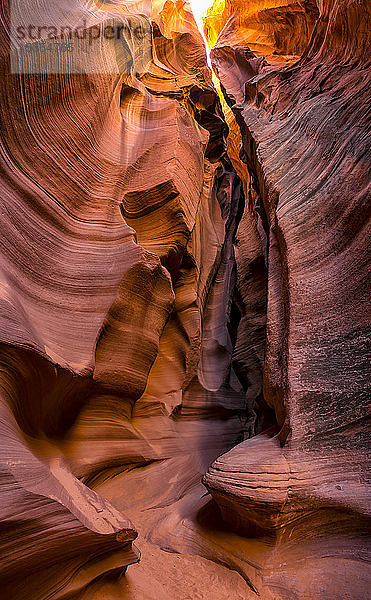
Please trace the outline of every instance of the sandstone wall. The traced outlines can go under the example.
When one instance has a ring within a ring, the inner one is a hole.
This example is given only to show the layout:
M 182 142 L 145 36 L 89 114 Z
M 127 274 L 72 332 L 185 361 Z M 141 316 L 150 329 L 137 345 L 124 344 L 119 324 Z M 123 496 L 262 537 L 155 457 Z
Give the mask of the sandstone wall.
M 220 506 L 225 519 L 239 531 L 270 531 L 278 552 L 292 557 L 267 578 L 279 597 L 293 597 L 293 571 L 302 571 L 296 581 L 298 597 L 318 598 L 363 597 L 367 579 L 357 558 L 365 551 L 366 514 L 369 510 L 366 482 L 368 437 L 367 432 L 368 396 L 367 340 L 369 329 L 367 303 L 369 172 L 367 105 L 369 95 L 368 34 L 369 13 L 366 4 L 342 2 L 277 6 L 273 3 L 229 3 L 230 11 L 211 56 L 227 101 L 241 130 L 242 142 L 240 157 L 250 171 L 257 226 L 262 214 L 267 241 L 267 325 L 264 376 L 264 399 L 275 411 L 278 428 L 247 441 L 216 461 L 204 479 Z M 252 251 L 256 243 L 245 240 L 245 247 Z M 243 219 L 237 236 L 247 231 Z M 294 25 L 299 10 L 301 26 Z M 296 542 L 296 559 L 291 553 Z M 211 11 L 207 23 L 212 27 Z
M 85 39 L 76 38 L 70 54 L 58 54 L 58 70 L 40 41 L 11 47 L 9 5 L 2 5 L 1 62 L 1 215 L 0 376 L 1 538 L 0 587 L 8 598 L 102 600 L 187 600 L 191 597 L 242 600 L 260 595 L 265 600 L 364 600 L 367 594 L 368 497 L 367 492 L 367 225 L 369 156 L 367 130 L 368 70 L 368 6 L 351 0 L 292 2 L 216 1 L 205 19 L 205 33 L 214 46 L 211 55 L 216 78 L 213 83 L 201 37 L 189 8 L 182 0 L 129 1 L 122 5 L 77 1 L 58 6 L 71 11 L 70 26 L 83 20 L 86 35 L 107 24 L 149 27 L 149 45 L 136 45 L 130 36 L 111 46 L 99 43 L 87 52 Z M 11 8 L 44 20 L 46 5 L 38 0 L 25 4 L 14 0 Z M 60 25 L 57 8 L 47 16 Z

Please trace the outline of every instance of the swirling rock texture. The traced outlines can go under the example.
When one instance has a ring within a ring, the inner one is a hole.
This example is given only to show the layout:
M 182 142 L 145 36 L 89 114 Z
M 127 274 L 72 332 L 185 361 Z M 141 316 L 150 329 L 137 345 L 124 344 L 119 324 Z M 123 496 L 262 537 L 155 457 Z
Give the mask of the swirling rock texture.
M 127 39 L 120 45 L 97 44 L 87 53 L 83 34 L 73 41 L 72 54 L 58 54 L 58 70 L 40 40 L 28 44 L 26 54 L 11 35 L 8 4 L 2 7 L 1 62 L 2 180 L 1 265 L 1 537 L 0 585 L 7 597 L 151 600 L 228 599 L 363 599 L 367 596 L 366 561 L 367 538 L 365 353 L 367 142 L 365 131 L 367 35 L 367 6 L 347 0 L 331 3 L 215 2 L 205 21 L 205 31 L 214 47 L 211 57 L 219 82 L 213 84 L 202 39 L 188 4 L 180 0 L 128 1 L 124 3 L 76 2 L 67 3 L 71 28 L 78 21 L 89 34 L 105 24 L 143 22 L 150 25 L 149 56 Z M 45 2 L 32 0 L 27 9 L 36 23 L 45 22 Z M 48 12 L 49 23 L 58 27 L 58 10 Z M 23 3 L 13 0 L 12 11 L 24 10 Z
M 241 152 L 233 160 L 244 162 L 251 176 L 250 217 L 243 217 L 238 232 L 239 287 L 248 319 L 242 320 L 234 358 L 244 366 L 250 387 L 259 382 L 250 356 L 255 346 L 259 309 L 251 304 L 262 284 L 263 261 L 258 262 L 257 237 L 250 232 L 254 215 L 267 271 L 266 346 L 263 385 L 264 403 L 274 410 L 276 426 L 267 431 L 259 427 L 254 436 L 215 461 L 204 478 L 226 521 L 239 533 L 271 538 L 273 552 L 263 566 L 262 595 L 277 598 L 362 598 L 367 596 L 366 556 L 369 507 L 367 489 L 367 332 L 367 231 L 369 140 L 366 118 L 369 80 L 369 6 L 345 0 L 319 3 L 245 2 L 231 0 L 223 11 L 224 25 L 221 30 L 220 11 L 214 29 L 220 32 L 211 56 L 227 102 L 241 131 Z M 212 9 L 206 20 L 210 38 L 214 35 Z M 268 414 L 255 395 L 259 416 Z M 260 273 L 251 271 L 260 264 Z

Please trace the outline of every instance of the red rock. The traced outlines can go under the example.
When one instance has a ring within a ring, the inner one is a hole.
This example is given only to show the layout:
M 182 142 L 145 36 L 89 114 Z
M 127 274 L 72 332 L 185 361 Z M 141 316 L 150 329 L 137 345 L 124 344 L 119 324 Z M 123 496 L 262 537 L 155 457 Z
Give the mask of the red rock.
M 216 43 L 211 56 L 220 82 L 220 99 L 212 82 L 202 38 L 184 1 L 106 3 L 68 13 L 68 24 L 84 23 L 81 34 L 94 35 L 101 27 L 129 23 L 118 44 L 75 39 L 70 54 L 51 55 L 35 39 L 23 52 L 15 47 L 12 64 L 25 73 L 9 70 L 9 41 L 6 27 L 1 33 L 1 285 L 0 318 L 1 537 L 0 586 L 8 598 L 38 600 L 54 598 L 157 600 L 204 598 L 242 600 L 259 595 L 265 599 L 363 599 L 367 596 L 366 533 L 368 509 L 366 481 L 366 236 L 367 168 L 366 105 L 368 93 L 365 5 L 343 0 L 332 4 L 228 1 L 215 3 L 205 22 L 206 35 Z M 46 18 L 44 3 L 33 0 L 20 12 L 38 22 Z M 60 26 L 62 3 L 46 9 L 53 26 Z M 53 73 L 32 72 L 56 60 Z M 139 45 L 130 33 L 139 26 Z

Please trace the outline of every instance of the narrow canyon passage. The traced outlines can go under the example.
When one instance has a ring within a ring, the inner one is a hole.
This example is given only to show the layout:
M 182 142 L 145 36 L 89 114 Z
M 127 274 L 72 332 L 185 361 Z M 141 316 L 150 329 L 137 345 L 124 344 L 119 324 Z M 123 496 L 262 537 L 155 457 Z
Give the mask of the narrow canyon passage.
M 369 196 L 369 123 L 366 110 L 369 93 L 369 7 L 362 1 L 307 2 L 224 0 L 128 0 L 124 2 L 33 0 L 2 4 L 1 55 L 1 134 L 0 431 L 0 590 L 11 600 L 124 600 L 365 600 L 368 588 L 369 509 L 367 479 L 368 362 L 367 212 Z

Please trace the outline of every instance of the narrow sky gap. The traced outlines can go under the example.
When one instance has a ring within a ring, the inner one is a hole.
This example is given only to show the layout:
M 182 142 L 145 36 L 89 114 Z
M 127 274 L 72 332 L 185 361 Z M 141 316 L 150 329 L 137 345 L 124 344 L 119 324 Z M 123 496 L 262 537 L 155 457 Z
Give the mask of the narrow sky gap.
M 207 56 L 207 60 L 210 67 L 211 68 L 210 48 L 209 48 L 207 40 L 204 33 L 203 26 L 202 18 L 206 13 L 207 9 L 213 4 L 213 0 L 189 0 L 189 4 L 191 8 L 193 13 L 199 30 L 204 40 L 206 48 Z

